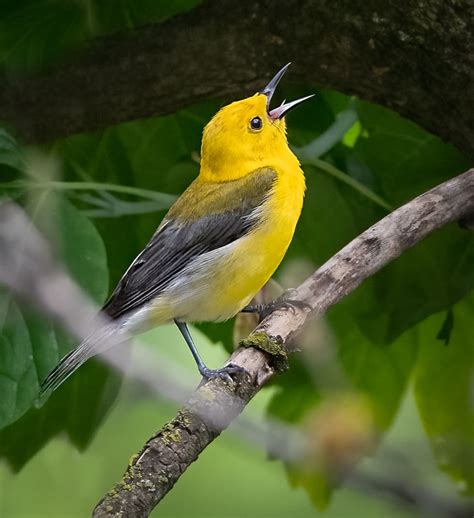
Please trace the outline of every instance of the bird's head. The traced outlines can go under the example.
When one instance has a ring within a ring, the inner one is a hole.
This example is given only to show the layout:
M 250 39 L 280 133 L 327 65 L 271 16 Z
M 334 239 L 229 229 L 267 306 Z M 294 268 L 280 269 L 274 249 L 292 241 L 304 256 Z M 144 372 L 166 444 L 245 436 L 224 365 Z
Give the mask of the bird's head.
M 282 168 L 289 163 L 298 161 L 289 148 L 286 135 L 285 115 L 293 108 L 313 96 L 311 95 L 294 101 L 282 103 L 279 107 L 271 109 L 270 104 L 274 91 L 289 65 L 288 64 L 280 70 L 263 90 L 248 98 L 230 104 L 222 108 L 211 120 L 204 129 L 201 152 L 201 178 L 205 180 L 218 181 L 226 181 L 238 179 L 262 167 Z

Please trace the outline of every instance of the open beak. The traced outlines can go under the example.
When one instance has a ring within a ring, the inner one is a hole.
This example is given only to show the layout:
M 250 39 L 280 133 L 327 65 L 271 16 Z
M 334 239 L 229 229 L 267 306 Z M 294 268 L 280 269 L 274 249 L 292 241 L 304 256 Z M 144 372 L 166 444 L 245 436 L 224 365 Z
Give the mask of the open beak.
M 298 105 L 311 98 L 316 94 L 314 94 L 289 102 L 284 101 L 280 106 L 270 111 L 270 103 L 277 86 L 279 82 L 285 73 L 288 68 L 291 64 L 291 62 L 280 69 L 277 73 L 267 85 L 260 93 L 267 96 L 267 111 L 269 116 L 273 119 L 280 119 L 284 117 L 289 111 Z

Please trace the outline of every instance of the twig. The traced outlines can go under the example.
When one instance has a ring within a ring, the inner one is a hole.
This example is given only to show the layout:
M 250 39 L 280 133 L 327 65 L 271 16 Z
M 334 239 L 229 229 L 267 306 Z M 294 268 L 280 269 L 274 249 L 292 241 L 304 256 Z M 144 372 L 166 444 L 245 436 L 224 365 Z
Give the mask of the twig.
M 233 354 L 229 361 L 246 369 L 249 376 L 238 376 L 233 383 L 213 379 L 199 386 L 188 402 L 178 413 L 176 417 L 155 434 L 132 460 L 121 480 L 115 486 L 99 503 L 94 512 L 94 517 L 147 516 L 168 492 L 186 469 L 211 442 L 223 431 L 270 378 L 285 367 L 287 355 L 294 351 L 293 340 L 309 319 L 321 314 L 354 290 L 366 279 L 435 230 L 472 212 L 474 208 L 474 168 L 434 188 L 396 210 L 371 227 L 351 242 L 293 291 L 291 298 L 304 302 L 307 306 L 301 308 L 277 310 L 264 320 Z

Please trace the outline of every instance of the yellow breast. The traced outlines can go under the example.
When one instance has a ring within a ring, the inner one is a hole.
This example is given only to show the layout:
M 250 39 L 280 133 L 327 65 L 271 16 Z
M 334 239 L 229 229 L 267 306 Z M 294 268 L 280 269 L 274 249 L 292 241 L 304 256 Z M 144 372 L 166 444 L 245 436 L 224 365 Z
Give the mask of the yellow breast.
M 277 178 L 271 195 L 265 203 L 262 209 L 261 223 L 247 236 L 241 240 L 226 260 L 226 264 L 216 274 L 215 283 L 220 286 L 219 293 L 219 314 L 214 315 L 212 320 L 223 320 L 231 317 L 240 311 L 249 302 L 271 277 L 281 262 L 291 242 L 302 209 L 305 186 L 304 175 L 299 167 L 290 168 L 277 170 Z M 203 312 L 208 314 L 215 310 L 215 302 L 202 307 Z

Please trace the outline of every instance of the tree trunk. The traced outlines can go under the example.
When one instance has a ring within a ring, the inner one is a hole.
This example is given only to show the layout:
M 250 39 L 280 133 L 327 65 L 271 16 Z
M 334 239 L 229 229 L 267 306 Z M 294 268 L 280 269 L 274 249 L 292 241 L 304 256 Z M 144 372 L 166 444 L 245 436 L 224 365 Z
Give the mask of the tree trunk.
M 141 27 L 131 32 L 95 40 L 84 52 L 61 67 L 37 77 L 3 77 L 0 89 L 0 117 L 15 127 L 29 141 L 43 141 L 77 132 L 83 132 L 138 118 L 171 113 L 201 99 L 215 97 L 235 98 L 255 93 L 280 66 L 289 61 L 295 62 L 287 80 L 317 86 L 326 86 L 390 107 L 469 154 L 474 155 L 474 3 L 470 0 L 290 0 L 211 0 L 192 10 L 160 23 Z

